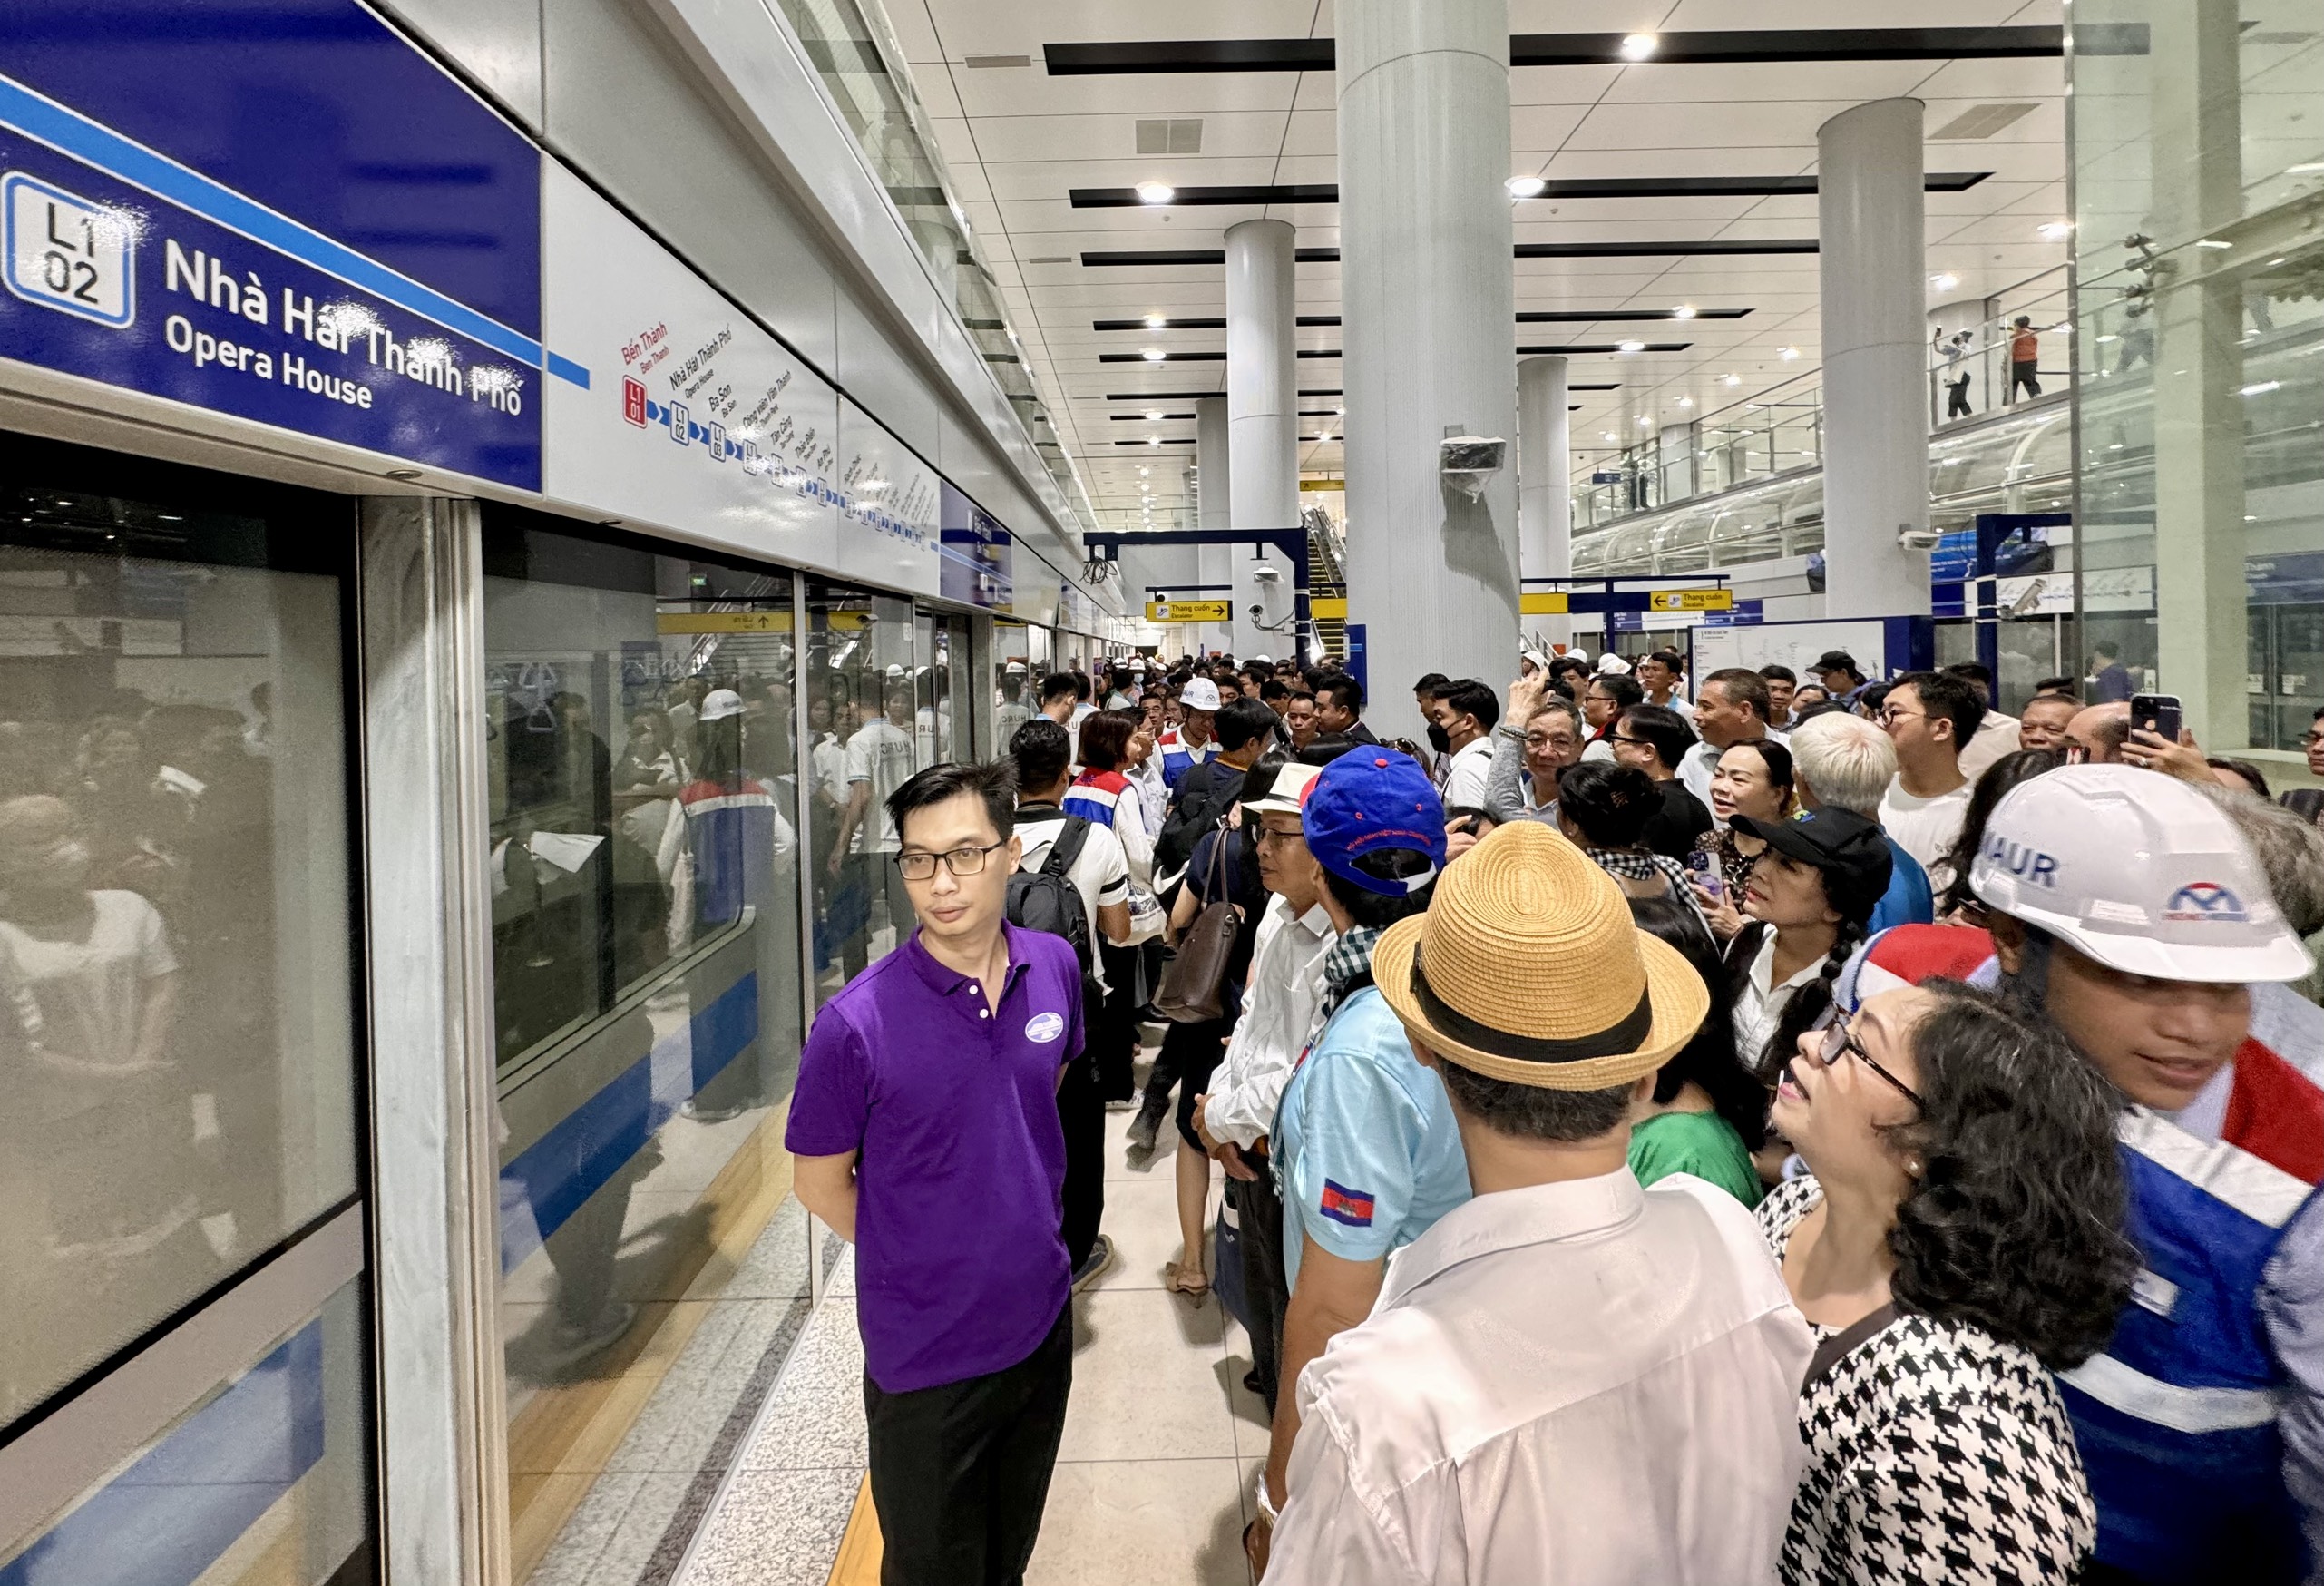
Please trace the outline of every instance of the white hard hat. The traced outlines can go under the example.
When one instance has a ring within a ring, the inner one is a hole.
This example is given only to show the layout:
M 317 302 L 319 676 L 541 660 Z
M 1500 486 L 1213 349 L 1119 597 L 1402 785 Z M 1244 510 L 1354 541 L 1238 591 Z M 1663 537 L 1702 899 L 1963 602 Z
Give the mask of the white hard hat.
M 738 694 L 733 690 L 721 689 L 713 690 L 706 696 L 699 709 L 698 716 L 698 720 L 705 723 L 743 714 L 744 705 Z
M 1257 653 L 1247 658 L 1246 664 L 1258 663 L 1273 664 L 1273 658 L 1264 653 Z
M 2000 799 L 1988 820 L 1970 876 L 1972 890 L 1987 906 L 2040 928 L 2105 968 L 2164 981 L 2224 984 L 2281 982 L 2301 978 L 2312 968 L 2309 955 L 2276 906 L 2264 873 L 2229 816 L 2185 782 L 2143 769 L 2112 764 L 2068 766 L 2022 783 Z
M 1216 711 L 1221 709 L 1221 700 L 1216 682 L 1206 677 L 1196 677 L 1187 680 L 1181 692 L 1180 702 L 1185 710 Z
M 1614 651 L 1609 650 L 1600 656 L 1597 664 L 1597 671 L 1599 675 L 1627 675 L 1632 670 L 1628 662 Z

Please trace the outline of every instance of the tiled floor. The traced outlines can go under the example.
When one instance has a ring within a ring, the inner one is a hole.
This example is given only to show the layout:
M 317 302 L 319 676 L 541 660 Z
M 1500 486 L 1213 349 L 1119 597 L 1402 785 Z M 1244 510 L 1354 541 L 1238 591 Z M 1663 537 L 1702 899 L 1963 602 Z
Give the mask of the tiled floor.
M 1170 1153 L 1132 1154 L 1124 1141 L 1129 1113 L 1110 1114 L 1106 1230 L 1118 1247 L 1116 1265 L 1076 1299 L 1075 1376 L 1064 1440 L 1028 1586 L 1249 1586 L 1239 1540 L 1267 1437 L 1264 1406 L 1239 1384 L 1249 1365 L 1247 1342 L 1213 1298 L 1197 1307 L 1162 1290 L 1164 1264 L 1179 1257 Z M 740 1454 L 735 1473 L 681 1574 L 679 1586 L 825 1586 L 856 1500 L 865 1461 L 851 1251 Z

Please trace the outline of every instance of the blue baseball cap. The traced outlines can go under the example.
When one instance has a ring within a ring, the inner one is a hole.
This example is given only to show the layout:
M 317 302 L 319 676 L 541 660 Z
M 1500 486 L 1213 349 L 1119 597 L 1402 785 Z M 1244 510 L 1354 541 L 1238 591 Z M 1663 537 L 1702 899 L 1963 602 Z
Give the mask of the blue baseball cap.
M 1416 760 L 1401 752 L 1366 745 L 1339 757 L 1323 769 L 1303 799 L 1303 827 L 1308 850 L 1325 869 L 1363 890 L 1385 896 L 1401 896 L 1428 886 L 1447 859 L 1444 810 L 1436 790 Z M 1369 853 L 1400 848 L 1425 855 L 1431 863 L 1424 873 L 1388 880 L 1364 872 L 1355 862 Z

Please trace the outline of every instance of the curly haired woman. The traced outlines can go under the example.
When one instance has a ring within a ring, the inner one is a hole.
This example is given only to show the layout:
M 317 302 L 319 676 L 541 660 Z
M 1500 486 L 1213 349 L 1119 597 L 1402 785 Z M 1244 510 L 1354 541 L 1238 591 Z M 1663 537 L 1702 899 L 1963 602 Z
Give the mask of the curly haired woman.
M 1821 1342 L 1802 1391 L 1799 1422 L 1809 1456 L 1781 1555 L 1785 1586 L 1945 1581 L 1950 1586 L 2075 1581 L 2095 1540 L 2096 1514 L 2053 1372 L 2075 1366 L 2104 1346 L 2128 1293 L 2137 1260 L 2121 1231 L 2125 1188 L 2113 1138 L 2119 1101 L 2055 1033 L 1964 986 L 1933 983 L 1884 994 L 1802 1035 L 1777 1091 L 1772 1117 L 1812 1171 L 1774 1190 L 1757 1212 L 1794 1299 Z

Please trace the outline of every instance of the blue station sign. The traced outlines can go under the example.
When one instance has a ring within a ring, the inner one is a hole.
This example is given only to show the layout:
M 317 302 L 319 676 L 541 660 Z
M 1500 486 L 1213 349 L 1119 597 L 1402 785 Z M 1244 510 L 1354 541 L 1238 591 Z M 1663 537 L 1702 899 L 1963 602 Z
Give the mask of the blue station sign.
M 188 6 L 167 0 L 103 0 L 66 11 L 25 7 L 0 34 L 0 357 L 525 491 L 542 485 L 541 381 L 553 376 L 586 384 L 587 372 L 550 356 L 540 341 L 540 159 L 531 142 L 366 10 L 342 0 Z

